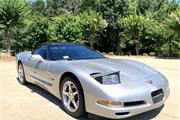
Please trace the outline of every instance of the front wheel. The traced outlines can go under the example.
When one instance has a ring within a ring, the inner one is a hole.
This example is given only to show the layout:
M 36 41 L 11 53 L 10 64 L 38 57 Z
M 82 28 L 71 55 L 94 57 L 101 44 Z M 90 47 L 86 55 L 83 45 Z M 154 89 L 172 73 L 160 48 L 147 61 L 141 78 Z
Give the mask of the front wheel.
M 83 94 L 81 86 L 73 79 L 75 78 L 69 77 L 65 77 L 62 83 L 61 88 L 61 92 L 63 105 L 66 112 L 70 115 L 76 118 L 78 118 L 84 115 L 85 113 L 85 108 Z
M 18 80 L 20 84 L 25 85 L 27 82 L 25 76 L 24 69 L 22 63 L 19 63 L 18 66 Z

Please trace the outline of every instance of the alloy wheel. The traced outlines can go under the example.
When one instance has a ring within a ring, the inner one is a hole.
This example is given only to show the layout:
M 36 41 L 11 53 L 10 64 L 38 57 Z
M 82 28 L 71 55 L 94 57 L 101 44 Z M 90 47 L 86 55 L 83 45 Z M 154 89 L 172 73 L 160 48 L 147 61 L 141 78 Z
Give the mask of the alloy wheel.
M 73 82 L 69 81 L 66 81 L 63 86 L 63 92 L 62 90 L 63 96 L 63 102 L 65 106 L 69 111 L 73 112 L 77 111 L 77 110 L 79 106 L 79 95 L 78 90 L 76 86 Z
M 22 82 L 24 81 L 24 74 L 23 67 L 20 63 L 19 65 L 18 70 L 18 77 L 21 83 Z

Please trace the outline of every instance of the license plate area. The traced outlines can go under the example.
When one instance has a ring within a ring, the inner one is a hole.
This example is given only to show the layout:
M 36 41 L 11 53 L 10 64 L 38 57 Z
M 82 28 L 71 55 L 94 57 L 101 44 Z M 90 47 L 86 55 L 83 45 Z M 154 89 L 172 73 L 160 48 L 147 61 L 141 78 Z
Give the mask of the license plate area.
M 160 90 L 157 90 L 151 93 L 152 99 L 154 104 L 155 104 L 163 100 L 164 96 L 164 93 L 162 89 L 158 89 Z

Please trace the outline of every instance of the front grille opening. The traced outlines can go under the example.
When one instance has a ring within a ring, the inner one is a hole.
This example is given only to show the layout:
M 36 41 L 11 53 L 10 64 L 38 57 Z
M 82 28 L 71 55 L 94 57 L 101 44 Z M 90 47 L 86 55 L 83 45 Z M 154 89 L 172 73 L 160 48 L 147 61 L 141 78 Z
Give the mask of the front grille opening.
M 161 89 L 158 90 L 151 93 L 152 98 L 153 97 L 163 93 L 163 90 Z
M 146 104 L 146 102 L 144 101 L 134 101 L 132 102 L 124 102 L 124 107 L 134 106 Z
M 164 96 L 163 90 L 161 89 L 158 90 L 151 93 L 152 99 L 154 104 L 159 102 L 163 100 Z
M 117 112 L 119 113 L 116 113 L 114 114 L 119 116 L 122 115 L 128 115 L 130 113 L 128 112 Z

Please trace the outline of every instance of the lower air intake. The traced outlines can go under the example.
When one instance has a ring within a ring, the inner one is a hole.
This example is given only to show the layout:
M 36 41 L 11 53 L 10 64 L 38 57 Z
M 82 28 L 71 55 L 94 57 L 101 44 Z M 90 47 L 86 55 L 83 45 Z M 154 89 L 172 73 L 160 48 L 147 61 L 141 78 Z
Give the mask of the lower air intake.
M 144 101 L 134 101 L 132 102 L 124 102 L 124 107 L 136 106 L 146 104 L 146 102 Z

